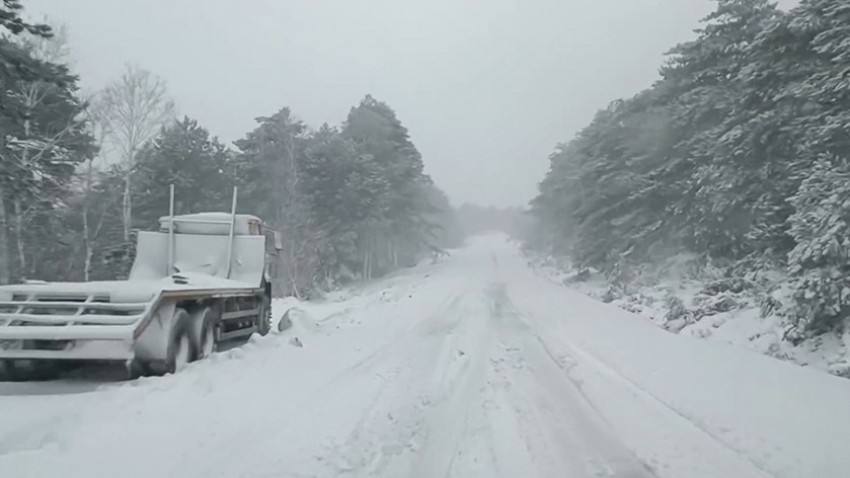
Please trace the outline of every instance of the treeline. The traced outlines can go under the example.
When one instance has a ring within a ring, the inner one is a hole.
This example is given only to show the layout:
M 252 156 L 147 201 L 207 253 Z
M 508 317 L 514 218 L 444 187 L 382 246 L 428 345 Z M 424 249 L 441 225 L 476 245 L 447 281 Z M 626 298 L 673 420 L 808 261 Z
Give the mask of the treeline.
M 6 1 L 0 9 L 0 21 L 7 32 L 0 40 L 0 206 L 0 284 L 27 279 L 64 280 L 94 280 L 126 277 L 133 259 L 135 230 L 156 228 L 158 218 L 168 213 L 168 184 L 176 184 L 176 213 L 230 210 L 232 186 L 239 186 L 238 211 L 261 216 L 280 236 L 280 250 L 269 249 L 273 265 L 275 293 L 304 296 L 345 281 L 370 278 L 413 263 L 435 248 L 454 246 L 461 241 L 450 202 L 424 172 L 422 158 L 390 106 L 368 96 L 353 108 L 339 127 L 324 125 L 314 131 L 284 108 L 267 117 L 258 118 L 256 128 L 229 148 L 191 117 L 178 120 L 164 82 L 145 70 L 130 66 L 121 77 L 90 98 L 82 98 L 76 77 L 68 68 L 64 31 L 22 21 L 20 1 Z
M 831 0 L 803 0 L 797 8 L 785 13 L 768 0 L 718 0 L 716 10 L 705 19 L 695 39 L 672 48 L 658 82 L 633 98 L 612 103 L 570 142 L 559 146 L 551 158 L 551 166 L 532 205 L 537 224 L 530 243 L 537 248 L 570 256 L 577 264 L 622 277 L 636 267 L 656 263 L 672 253 L 695 253 L 703 262 L 725 263 L 731 276 L 765 269 L 786 270 L 795 291 L 792 303 L 783 304 L 793 336 L 801 337 L 847 326 L 850 313 L 850 41 L 850 2 Z

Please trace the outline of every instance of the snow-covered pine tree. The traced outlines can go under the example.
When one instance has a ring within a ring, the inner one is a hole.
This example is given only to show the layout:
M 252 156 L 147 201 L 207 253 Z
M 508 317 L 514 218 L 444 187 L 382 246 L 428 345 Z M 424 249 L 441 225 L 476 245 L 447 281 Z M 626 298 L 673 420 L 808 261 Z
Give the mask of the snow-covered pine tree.
M 230 210 L 233 179 L 229 174 L 230 151 L 195 120 L 186 117 L 163 128 L 159 134 L 138 153 L 132 188 L 134 208 L 134 228 L 147 229 L 158 227 L 158 219 L 169 211 L 169 184 L 175 184 L 175 213 L 182 214 L 210 211 L 226 211 Z
M 281 108 L 273 116 L 257 118 L 258 126 L 234 144 L 242 151 L 233 163 L 234 175 L 240 187 L 240 210 L 260 215 L 274 227 L 285 239 L 281 244 L 285 247 L 277 255 L 274 272 L 273 294 L 278 295 L 294 294 L 300 297 L 306 297 L 313 282 L 316 257 L 313 252 L 316 239 L 316 230 L 312 227 L 310 214 L 304 202 L 303 190 L 304 174 L 302 164 L 309 135 L 307 126 L 293 115 L 289 108 Z
M 45 273 L 42 266 L 56 260 L 70 269 L 68 262 L 73 255 L 70 248 L 77 242 L 72 232 L 62 228 L 61 221 L 51 220 L 68 210 L 65 204 L 76 166 L 94 154 L 95 148 L 82 114 L 85 106 L 79 97 L 77 79 L 64 64 L 53 62 L 54 58 L 38 58 L 38 48 L 49 35 L 49 27 L 28 25 L 18 17 L 20 2 L 4 2 L 0 23 L 14 34 L 21 34 L 27 37 L 0 37 L 0 131 L 4 131 L 0 139 L 0 229 L 0 284 Z M 42 251 L 63 251 L 55 257 L 45 256 Z M 32 254 L 36 249 L 40 253 L 37 257 Z
M 792 310 L 793 316 L 804 329 L 816 332 L 825 332 L 845 324 L 850 316 L 850 166 L 845 158 L 825 157 L 818 160 L 800 186 L 799 191 L 789 200 L 796 211 L 789 219 L 791 235 L 797 243 L 788 256 L 789 270 L 794 274 L 796 307 Z
M 363 256 L 362 277 L 371 277 L 415 261 L 417 257 L 428 245 L 427 237 L 435 225 L 428 222 L 427 215 L 431 210 L 426 189 L 432 182 L 424 172 L 424 167 L 420 153 L 410 139 L 408 132 L 388 105 L 367 95 L 358 106 L 351 109 L 343 128 L 342 135 L 354 141 L 360 153 L 371 157 L 380 173 L 381 180 L 376 184 L 378 194 L 373 209 L 374 213 L 371 220 L 358 229 L 359 248 Z
M 664 82 L 658 87 L 669 102 L 675 134 L 679 141 L 670 159 L 670 170 L 679 170 L 674 179 L 682 195 L 672 209 L 690 247 L 722 257 L 737 258 L 751 252 L 746 237 L 757 215 L 748 208 L 763 194 L 764 183 L 756 182 L 764 154 L 759 148 L 760 142 L 752 140 L 752 135 L 765 133 L 756 125 L 748 124 L 748 118 L 759 114 L 739 76 L 750 68 L 752 59 L 762 53 L 753 51 L 753 44 L 765 28 L 781 16 L 774 3 L 767 0 L 718 0 L 716 10 L 706 17 L 696 39 L 679 45 L 670 51 L 670 59 L 662 70 Z

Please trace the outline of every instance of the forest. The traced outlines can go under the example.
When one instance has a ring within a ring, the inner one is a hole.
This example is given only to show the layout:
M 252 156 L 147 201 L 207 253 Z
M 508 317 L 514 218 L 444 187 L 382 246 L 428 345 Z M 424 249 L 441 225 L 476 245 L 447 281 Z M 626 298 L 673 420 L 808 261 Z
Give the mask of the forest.
M 193 118 L 179 116 L 163 79 L 140 67 L 128 64 L 123 75 L 93 94 L 84 94 L 70 65 L 67 30 L 24 21 L 20 0 L 3 0 L 0 21 L 7 32 L 0 40 L 0 173 L 0 285 L 30 279 L 57 281 L 124 279 L 132 262 L 135 231 L 158 227 L 158 219 L 168 213 L 170 183 L 176 187 L 175 213 L 230 210 L 233 186 L 239 189 L 238 211 L 258 215 L 281 237 L 279 250 L 271 250 L 275 294 L 304 297 L 352 280 L 368 279 L 414 263 L 433 251 L 461 244 L 462 235 L 448 199 L 424 171 L 423 160 L 402 123 L 388 104 L 366 95 L 339 124 L 311 128 L 286 107 L 272 108 L 267 116 L 256 118 L 256 127 L 228 147 Z
M 531 209 L 536 222 L 528 242 L 532 248 L 566 258 L 579 269 L 602 271 L 613 283 L 624 285 L 676 254 L 691 254 L 693 268 L 720 268 L 728 278 L 771 278 L 772 287 L 786 286 L 792 291 L 787 301 L 777 305 L 769 295 L 764 295 L 763 311 L 782 313 L 787 323 L 786 338 L 797 340 L 846 327 L 850 312 L 850 3 L 842 0 L 802 0 L 797 7 L 785 13 L 768 0 L 716 0 L 716 10 L 704 19 L 693 40 L 672 47 L 660 71 L 660 80 L 633 97 L 612 102 L 572 139 L 558 146 Z
M 767 0 L 720 0 L 691 40 L 671 48 L 654 84 L 632 97 L 612 102 L 572 139 L 557 146 L 527 218 L 517 209 L 500 211 L 465 205 L 457 211 L 425 172 L 423 159 L 392 107 L 368 94 L 336 125 L 309 126 L 287 107 L 273 106 L 241 139 L 226 145 L 194 118 L 180 117 L 163 79 L 139 66 L 128 65 L 122 75 L 97 92 L 84 94 L 70 64 L 66 29 L 24 22 L 20 0 L 4 0 L 0 20 L 7 33 L 0 40 L 0 225 L 0 284 L 30 279 L 89 280 L 124 278 L 132 261 L 135 230 L 153 228 L 168 209 L 168 184 L 176 184 L 178 213 L 229 209 L 233 185 L 240 189 L 238 211 L 259 215 L 284 239 L 274 253 L 275 294 L 304 297 L 352 280 L 369 279 L 412 264 L 438 249 L 460 245 L 465 234 L 500 229 L 523 235 L 530 248 L 569 260 L 581 270 L 598 270 L 622 288 L 673 256 L 688 254 L 694 270 L 721 269 L 727 277 L 768 283 L 768 288 L 788 287 L 793 293 L 781 303 L 764 293 L 764 309 L 787 317 L 789 339 L 799 339 L 845 328 L 850 309 L 850 4 L 828 0 L 805 0 L 786 13 Z

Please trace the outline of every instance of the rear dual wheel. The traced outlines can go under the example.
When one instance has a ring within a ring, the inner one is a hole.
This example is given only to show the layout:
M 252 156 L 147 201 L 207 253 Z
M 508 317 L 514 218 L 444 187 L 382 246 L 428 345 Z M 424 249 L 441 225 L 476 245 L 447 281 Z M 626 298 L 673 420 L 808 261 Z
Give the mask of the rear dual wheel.
M 262 336 L 267 335 L 271 330 L 272 311 L 270 298 L 264 294 L 259 300 L 259 312 L 257 318 L 257 332 Z
M 192 360 L 201 360 L 210 356 L 215 350 L 216 343 L 215 338 L 216 314 L 214 310 L 210 307 L 205 307 L 196 315 L 191 334 L 195 353 Z
M 171 330 L 166 347 L 166 359 L 162 361 L 145 363 L 138 362 L 131 366 L 131 375 L 162 375 L 175 373 L 183 368 L 191 362 L 196 353 L 195 345 L 192 340 L 190 324 L 191 318 L 188 312 L 182 308 L 175 308 L 173 317 Z
M 191 327 L 191 315 L 184 309 L 180 308 L 176 308 L 174 314 L 172 332 L 170 336 L 167 352 L 166 366 L 167 368 L 166 373 L 175 373 L 184 368 L 193 361 L 197 354 L 197 343 L 192 340 Z
M 176 308 L 174 312 L 172 329 L 168 341 L 166 353 L 166 358 L 165 362 L 135 363 L 131 365 L 131 375 L 145 375 L 149 374 L 162 375 L 179 372 L 190 363 L 210 356 L 215 351 L 215 311 L 209 307 L 205 307 L 193 318 L 184 308 Z
M 214 310 L 210 307 L 204 307 L 193 318 L 185 309 L 179 308 L 175 309 L 174 324 L 167 355 L 167 373 L 174 373 L 186 367 L 189 363 L 209 357 L 215 350 L 215 335 L 216 315 Z

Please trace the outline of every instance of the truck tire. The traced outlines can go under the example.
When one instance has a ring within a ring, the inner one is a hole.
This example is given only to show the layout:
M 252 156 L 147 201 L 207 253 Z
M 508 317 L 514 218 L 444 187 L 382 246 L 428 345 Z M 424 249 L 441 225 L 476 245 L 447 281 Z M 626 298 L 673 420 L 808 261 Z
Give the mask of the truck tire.
M 189 331 L 189 325 L 190 317 L 187 311 L 181 308 L 176 308 L 174 314 L 174 324 L 168 347 L 167 363 L 168 373 L 175 373 L 190 363 L 196 354 L 193 345 Z
M 146 362 L 137 359 L 133 359 L 125 364 L 125 380 L 135 380 L 139 378 L 151 375 L 152 373 L 150 365 Z
M 173 318 L 173 324 L 170 335 L 168 339 L 166 358 L 165 362 L 152 362 L 148 364 L 149 370 L 155 374 L 160 375 L 171 374 L 175 373 L 189 363 L 195 355 L 193 343 L 190 331 L 190 322 L 191 318 L 189 314 L 185 309 L 179 308 L 175 308 Z
M 215 337 L 216 313 L 214 309 L 210 307 L 205 307 L 194 317 L 195 321 L 192 325 L 192 340 L 194 351 L 193 361 L 207 358 L 215 351 L 216 341 Z
M 268 296 L 264 294 L 260 299 L 260 310 L 258 317 L 257 331 L 262 336 L 266 336 L 271 330 L 271 323 L 272 317 L 271 302 Z

